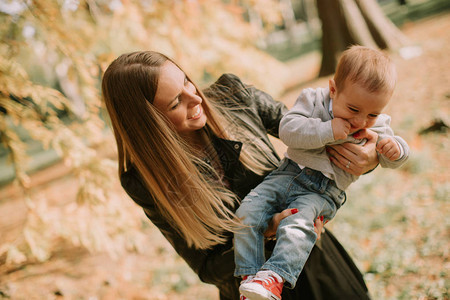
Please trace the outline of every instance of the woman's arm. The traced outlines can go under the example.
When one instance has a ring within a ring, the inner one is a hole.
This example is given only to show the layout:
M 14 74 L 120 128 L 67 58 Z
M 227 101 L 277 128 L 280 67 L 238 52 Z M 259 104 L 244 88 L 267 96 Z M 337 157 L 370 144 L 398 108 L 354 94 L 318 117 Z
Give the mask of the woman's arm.
M 264 233 L 264 237 L 267 238 L 273 238 L 276 234 L 279 223 L 285 218 L 289 216 L 298 212 L 298 210 L 294 209 L 286 209 L 279 213 L 276 213 L 269 222 L 266 230 Z M 316 232 L 317 236 L 317 240 L 319 240 L 324 229 L 323 216 L 317 218 L 314 224 L 314 231 Z
M 239 77 L 233 74 L 223 74 L 210 88 L 205 90 L 205 94 L 214 98 L 215 91 L 220 91 L 220 95 L 225 95 L 223 101 L 229 101 L 228 105 L 236 105 L 243 107 L 250 107 L 257 115 L 262 123 L 268 134 L 278 137 L 279 124 L 281 119 L 288 110 L 284 103 L 274 100 L 272 96 L 254 87 L 254 86 L 243 83 Z M 237 102 L 230 102 L 230 98 Z
M 371 171 L 376 168 L 379 162 L 376 150 L 376 144 L 378 135 L 374 132 L 370 130 L 363 130 L 354 138 L 362 139 L 364 138 L 368 140 L 363 146 L 351 143 L 346 143 L 338 145 L 331 145 L 326 148 L 332 163 L 333 163 L 341 169 L 353 175 L 359 176 Z
M 139 176 L 133 167 L 121 176 L 121 183 L 123 187 L 128 194 L 139 206 L 143 207 L 145 214 L 160 231 L 169 242 L 175 250 L 186 262 L 190 267 L 199 277 L 203 281 L 207 283 L 211 283 L 216 285 L 221 282 L 228 280 L 233 277 L 234 265 L 234 260 L 233 251 L 228 251 L 231 247 L 231 243 L 224 245 L 219 245 L 211 249 L 205 250 L 197 249 L 188 245 L 186 241 L 170 223 L 168 223 L 155 204 L 152 196 L 144 186 Z
M 275 100 L 268 94 L 262 91 L 252 87 L 253 92 L 254 100 L 258 113 L 266 129 L 267 133 L 278 138 L 279 136 L 279 125 L 282 118 L 287 112 L 288 110 L 284 103 Z
M 161 215 L 157 210 L 144 209 L 144 211 L 147 216 L 169 242 L 175 250 L 179 256 L 183 258 L 193 271 L 197 274 L 201 281 L 212 284 L 217 285 L 226 281 L 233 279 L 234 265 L 234 254 L 231 246 L 231 242 L 223 245 L 218 245 L 211 249 L 205 250 L 197 249 L 191 246 L 188 246 L 185 240 Z

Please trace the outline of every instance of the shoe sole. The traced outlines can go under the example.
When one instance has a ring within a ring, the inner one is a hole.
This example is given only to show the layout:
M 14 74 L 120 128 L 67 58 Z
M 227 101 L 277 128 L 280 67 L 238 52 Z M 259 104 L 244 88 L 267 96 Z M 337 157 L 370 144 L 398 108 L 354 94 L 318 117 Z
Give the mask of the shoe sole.
M 240 293 L 250 300 L 281 300 L 281 298 L 277 297 L 272 293 L 264 288 L 264 287 L 258 284 L 254 284 L 256 285 L 246 286 L 241 286 L 239 289 Z

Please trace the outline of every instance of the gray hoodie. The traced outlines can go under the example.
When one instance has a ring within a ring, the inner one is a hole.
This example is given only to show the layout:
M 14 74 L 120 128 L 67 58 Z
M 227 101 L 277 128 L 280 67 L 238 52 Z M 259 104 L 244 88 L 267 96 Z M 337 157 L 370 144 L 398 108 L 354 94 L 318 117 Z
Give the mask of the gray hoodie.
M 288 147 L 286 156 L 302 166 L 320 171 L 325 175 L 335 181 L 338 188 L 344 190 L 353 182 L 357 180 L 359 176 L 352 175 L 342 170 L 330 162 L 325 150 L 325 145 L 341 144 L 346 142 L 359 143 L 357 144 L 365 143 L 365 140 L 357 139 L 350 135 L 346 139 L 336 140 L 334 138 L 331 123 L 333 118 L 331 110 L 329 92 L 329 88 L 319 88 L 315 89 L 309 88 L 302 91 L 293 108 L 281 119 L 279 134 L 280 138 Z M 387 168 L 398 168 L 406 161 L 409 155 L 409 148 L 406 142 L 400 136 L 395 136 L 393 131 L 390 127 L 390 116 L 384 114 L 380 114 L 377 119 L 375 125 L 369 129 L 378 133 L 378 141 L 387 137 L 392 137 L 397 141 L 402 153 L 401 157 L 395 161 L 391 161 L 382 155 L 378 155 L 379 161 L 381 166 Z

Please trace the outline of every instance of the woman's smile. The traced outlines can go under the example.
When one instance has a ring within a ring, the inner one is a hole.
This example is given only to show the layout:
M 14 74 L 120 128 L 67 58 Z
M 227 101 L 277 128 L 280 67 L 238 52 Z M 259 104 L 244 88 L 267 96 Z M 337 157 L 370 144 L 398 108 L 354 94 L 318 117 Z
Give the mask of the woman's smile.
M 187 119 L 194 120 L 196 120 L 200 118 L 202 116 L 203 110 L 201 106 L 201 104 L 199 104 L 195 109 L 194 114 Z

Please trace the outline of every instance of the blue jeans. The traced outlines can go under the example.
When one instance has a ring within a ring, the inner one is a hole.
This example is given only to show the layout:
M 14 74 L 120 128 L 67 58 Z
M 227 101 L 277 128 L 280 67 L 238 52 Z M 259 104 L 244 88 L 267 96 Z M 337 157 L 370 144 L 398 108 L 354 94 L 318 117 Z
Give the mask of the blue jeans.
M 337 188 L 334 181 L 324 176 L 321 172 L 306 168 L 301 169 L 297 164 L 289 159 L 285 158 L 277 169 L 272 172 L 254 189 L 244 198 L 236 213 L 246 226 L 234 235 L 235 261 L 236 265 L 235 276 L 252 275 L 262 269 L 274 271 L 285 280 L 287 286 L 293 288 L 315 243 L 317 235 L 314 231 L 314 221 L 320 216 L 324 216 L 324 220 L 329 220 L 333 218 L 337 210 L 345 201 L 346 197 L 345 192 Z M 280 222 L 276 235 L 276 245 L 270 258 L 266 262 L 264 254 L 264 233 L 273 215 L 287 208 L 298 208 L 298 213 L 288 216 Z

